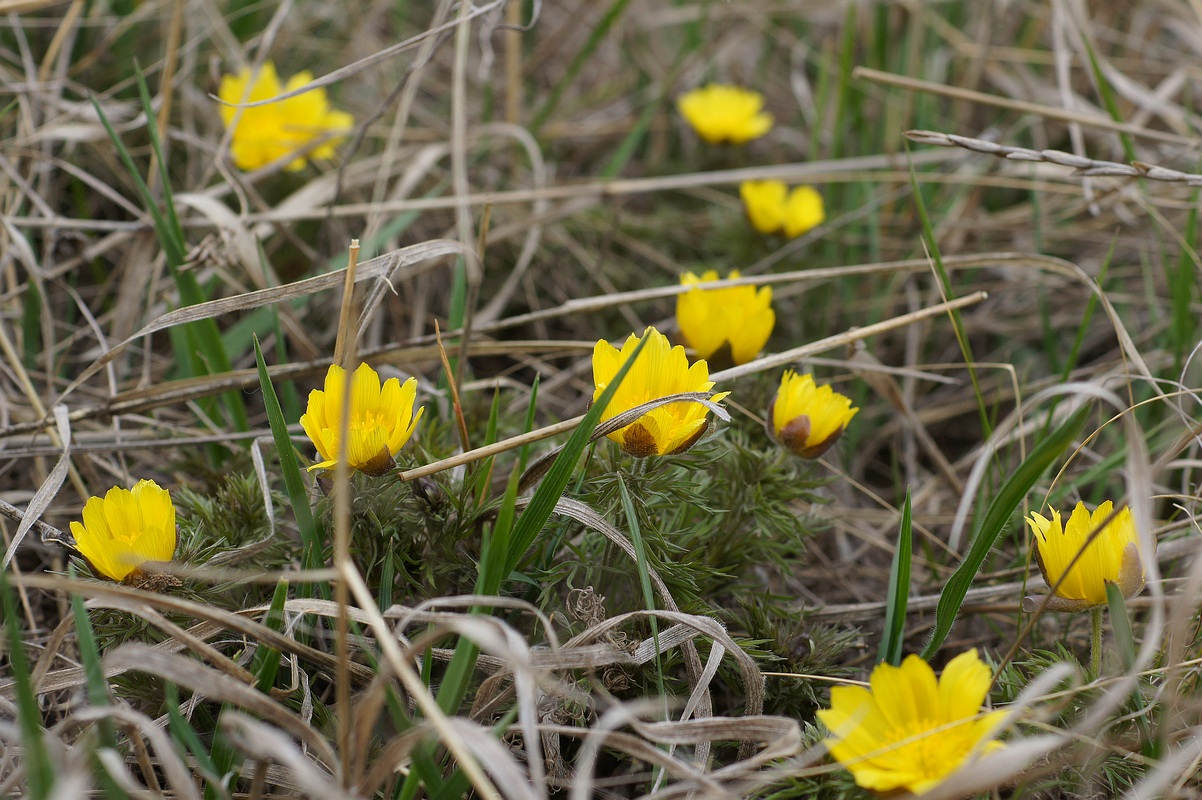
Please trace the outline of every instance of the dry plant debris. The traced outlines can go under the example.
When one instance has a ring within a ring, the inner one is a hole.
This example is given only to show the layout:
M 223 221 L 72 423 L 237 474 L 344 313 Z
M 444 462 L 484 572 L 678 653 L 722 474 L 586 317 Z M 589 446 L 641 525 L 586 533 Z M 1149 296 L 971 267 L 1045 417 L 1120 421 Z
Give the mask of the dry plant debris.
M 0 795 L 17 797 L 724 798 L 1198 797 L 1202 792 L 1202 532 L 1197 524 L 1202 263 L 1198 256 L 1202 15 L 1196 2 L 847 3 L 461 2 L 360 4 L 0 0 L 0 282 L 0 523 L 6 552 L 0 572 Z

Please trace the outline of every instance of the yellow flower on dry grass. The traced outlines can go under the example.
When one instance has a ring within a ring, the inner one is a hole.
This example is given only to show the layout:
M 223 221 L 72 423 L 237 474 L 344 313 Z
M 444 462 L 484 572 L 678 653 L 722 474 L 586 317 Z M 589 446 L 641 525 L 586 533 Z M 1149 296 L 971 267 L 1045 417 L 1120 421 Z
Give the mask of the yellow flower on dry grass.
M 379 374 L 364 362 L 351 375 L 347 452 L 348 466 L 374 476 L 381 475 L 395 467 L 393 458 L 410 438 L 424 411 L 424 406 L 414 410 L 416 396 L 416 379 L 411 377 L 402 385 L 395 376 L 381 384 Z M 309 396 L 306 413 L 300 418 L 300 424 L 315 446 L 322 460 L 308 469 L 333 469 L 337 462 L 340 427 L 347 370 L 332 364 L 327 373 L 323 390 L 312 390 Z
M 699 278 L 690 271 L 682 275 L 681 284 L 694 288 L 677 296 L 676 317 L 683 339 L 707 362 L 717 365 L 742 364 L 751 360 L 763 349 L 774 327 L 775 315 L 771 305 L 772 291 L 770 287 L 743 286 L 706 289 L 704 283 L 719 280 L 717 270 L 708 270 Z M 728 275 L 732 279 L 741 277 L 738 269 Z
M 601 423 L 651 400 L 686 392 L 708 392 L 715 386 L 709 379 L 708 364 L 700 359 L 690 366 L 682 346 L 673 347 L 665 336 L 649 326 L 643 336 L 647 343 L 626 375 L 601 417 Z M 637 457 L 678 454 L 690 448 L 706 432 L 708 408 L 698 403 L 681 401 L 652 409 L 624 428 L 608 435 L 626 451 Z M 596 343 L 592 361 L 595 386 L 593 401 L 597 400 L 641 340 L 632 333 L 619 351 L 603 339 Z M 727 393 L 710 395 L 710 401 L 719 402 Z
M 87 501 L 82 511 L 83 523 L 72 521 L 70 527 L 78 550 L 99 573 L 115 581 L 122 581 L 146 562 L 169 562 L 174 557 L 176 546 L 176 513 L 168 491 L 150 480 L 141 480 L 130 490 L 115 486 L 102 498 L 94 496 Z
M 348 113 L 331 109 L 325 89 L 319 88 L 281 101 L 260 106 L 237 108 L 236 105 L 264 100 L 301 88 L 312 81 L 312 73 L 305 71 L 295 74 L 282 87 L 273 62 L 265 62 L 252 81 L 251 69 L 245 68 L 237 75 L 223 75 L 218 95 L 225 104 L 220 106 L 220 114 L 227 129 L 238 118 L 231 139 L 231 154 L 237 167 L 244 170 L 253 170 L 292 154 L 298 154 L 286 165 L 289 171 L 298 171 L 304 167 L 307 159 L 330 159 L 336 148 L 353 126 L 353 117 Z
M 1034 512 L 1026 519 L 1035 537 L 1037 561 L 1046 582 L 1056 590 L 1047 607 L 1052 610 L 1077 611 L 1107 604 L 1106 583 L 1117 584 L 1125 598 L 1131 598 L 1143 590 L 1145 574 L 1139 550 L 1137 533 L 1130 507 L 1123 507 L 1103 528 L 1103 524 L 1114 512 L 1113 502 L 1105 501 L 1091 514 L 1081 502 L 1077 503 L 1065 526 L 1058 511 L 1050 510 L 1051 519 Z M 1076 563 L 1068 567 L 1075 557 Z M 1039 598 L 1027 598 L 1038 602 Z
M 771 435 L 802 458 L 817 458 L 835 443 L 859 409 L 851 406 L 851 399 L 834 391 L 829 385 L 817 386 L 810 374 L 800 375 L 790 370 L 784 373 L 780 386 L 770 408 Z
M 710 143 L 728 143 L 739 144 L 761 137 L 771 129 L 773 122 L 772 115 L 763 111 L 764 97 L 758 92 L 731 85 L 710 84 L 704 87 L 694 89 L 680 96 L 677 100 L 678 110 L 701 138 Z
M 822 196 L 812 187 L 807 185 L 797 186 L 790 192 L 785 182 L 774 180 L 746 181 L 740 185 L 740 194 L 749 220 L 757 231 L 766 235 L 781 233 L 790 238 L 797 237 L 820 225 L 826 219 Z
M 831 689 L 831 708 L 817 714 L 832 736 L 824 741 L 833 756 L 851 772 L 859 786 L 881 793 L 904 790 L 920 795 L 934 788 L 966 765 L 975 756 L 1002 748 L 1002 744 L 993 740 L 1005 711 L 981 712 L 991 681 L 991 671 L 973 648 L 950 661 L 938 681 L 931 667 L 915 654 L 907 657 L 899 668 L 885 663 L 875 667 L 870 678 L 871 690 L 857 686 L 838 686 Z

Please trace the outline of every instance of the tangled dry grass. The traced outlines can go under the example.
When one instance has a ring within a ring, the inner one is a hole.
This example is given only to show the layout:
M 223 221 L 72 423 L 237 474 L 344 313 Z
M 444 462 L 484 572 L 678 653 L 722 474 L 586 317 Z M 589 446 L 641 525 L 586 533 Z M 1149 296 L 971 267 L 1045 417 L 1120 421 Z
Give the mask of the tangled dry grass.
M 1080 415 L 1084 428 L 1005 514 L 1005 528 L 970 581 L 937 659 L 977 646 L 996 669 L 992 702 L 1010 711 L 1007 755 L 955 776 L 924 797 L 1200 797 L 1202 744 L 1198 450 L 1198 93 L 1202 86 L 1202 8 L 1195 1 L 1115 2 L 628 3 L 212 3 L 207 0 L 0 0 L 4 148 L 0 152 L 0 424 L 8 631 L 0 662 L 0 792 L 6 796 L 223 797 L 862 797 L 825 751 L 814 715 L 832 682 L 864 678 L 879 656 L 906 492 L 915 536 L 901 643 L 920 651 L 999 494 L 1041 443 Z M 740 268 L 742 284 L 773 285 L 778 324 L 765 356 L 714 374 L 732 419 L 703 447 L 662 470 L 628 464 L 602 440 L 549 501 L 536 493 L 592 395 L 588 356 L 597 340 L 670 323 L 680 273 Z M 269 424 L 271 384 L 289 424 L 342 347 L 394 374 L 416 375 L 428 406 L 426 428 L 387 488 L 340 474 L 328 497 L 313 481 L 302 504 L 287 483 L 290 458 Z M 1045 592 L 1018 512 L 1108 498 L 1128 502 L 1148 545 L 1147 590 L 1113 621 L 1101 676 L 1079 668 L 1092 631 L 1085 616 L 1022 612 L 1022 597 Z M 333 162 L 289 173 L 281 163 L 244 173 L 233 166 L 214 97 L 221 75 L 273 59 L 285 75 L 308 68 L 357 123 Z M 88 497 L 145 476 L 179 488 L 181 552 L 156 583 L 133 585 L 95 579 L 72 553 L 68 527 Z M 837 447 L 811 467 L 781 453 L 760 433 L 773 377 L 785 365 L 818 372 L 853 396 L 862 411 Z M 756 87 L 778 119 L 773 133 L 745 148 L 707 148 L 680 124 L 672 99 L 712 78 Z M 813 184 L 825 195 L 827 222 L 794 240 L 760 237 L 744 222 L 736 186 L 754 178 Z M 541 507 L 537 541 L 492 593 L 477 591 L 489 533 Z M 218 343 L 227 363 L 180 358 L 188 335 Z M 179 213 L 180 264 L 165 245 L 159 210 Z M 305 561 L 306 525 L 326 538 L 318 563 Z M 256 365 L 254 335 L 266 356 L 267 382 Z M 352 238 L 365 256 L 347 271 Z

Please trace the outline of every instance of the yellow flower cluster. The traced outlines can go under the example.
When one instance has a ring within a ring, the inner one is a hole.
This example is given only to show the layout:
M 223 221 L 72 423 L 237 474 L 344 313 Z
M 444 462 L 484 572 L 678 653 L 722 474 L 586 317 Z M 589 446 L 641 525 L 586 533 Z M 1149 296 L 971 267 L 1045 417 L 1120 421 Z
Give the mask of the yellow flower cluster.
M 784 182 L 775 180 L 745 181 L 740 186 L 740 192 L 748 218 L 756 230 L 766 235 L 780 233 L 789 238 L 797 237 L 820 225 L 825 219 L 823 199 L 813 187 L 806 185 L 799 186 L 790 191 Z
M 353 117 L 348 113 L 331 109 L 324 87 L 319 88 L 276 102 L 258 106 L 238 107 L 300 89 L 312 81 L 311 73 L 303 71 L 294 75 L 282 86 L 273 62 L 266 62 L 253 77 L 250 68 L 243 68 L 238 75 L 227 75 L 222 78 L 218 94 L 224 104 L 220 106 L 220 114 L 226 127 L 235 126 L 232 132 L 230 150 L 235 165 L 241 170 L 253 170 L 292 155 L 285 168 L 293 172 L 302 169 L 308 159 L 324 160 L 333 157 L 336 148 L 353 126 Z

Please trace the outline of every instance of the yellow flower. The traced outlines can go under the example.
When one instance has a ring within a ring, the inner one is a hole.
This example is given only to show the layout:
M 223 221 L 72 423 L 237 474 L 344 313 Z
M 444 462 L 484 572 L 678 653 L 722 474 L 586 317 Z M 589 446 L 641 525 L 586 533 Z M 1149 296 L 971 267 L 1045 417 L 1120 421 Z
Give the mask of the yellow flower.
M 822 196 L 811 186 L 803 185 L 793 188 L 786 201 L 783 214 L 784 220 L 784 232 L 787 237 L 792 238 L 799 236 L 821 224 L 825 218 L 824 206 Z
M 306 70 L 294 75 L 282 87 L 273 62 L 265 62 L 251 84 L 251 71 L 246 67 L 237 75 L 223 75 L 218 95 L 225 104 L 218 109 L 227 128 L 239 117 L 231 139 L 231 154 L 237 167 L 244 170 L 253 170 L 291 154 L 299 154 L 286 165 L 289 171 L 298 171 L 304 167 L 307 159 L 330 159 L 336 148 L 353 126 L 353 118 L 349 113 L 331 110 L 324 87 L 274 103 L 239 109 L 235 105 L 263 100 L 301 88 L 312 81 L 312 74 Z
M 708 392 L 714 385 L 709 379 L 707 362 L 699 360 L 690 367 L 682 346 L 672 347 L 666 337 L 653 327 L 648 327 L 643 336 L 647 343 L 626 375 L 601 417 L 603 422 L 644 403 L 663 397 L 684 392 Z M 692 446 L 706 431 L 708 408 L 698 403 L 681 401 L 655 408 L 609 436 L 627 452 L 637 457 L 679 454 Z M 594 400 L 595 402 L 639 343 L 640 338 L 631 333 L 620 351 L 604 340 L 597 341 L 593 354 Z M 708 398 L 714 402 L 722 400 L 728 393 L 717 393 Z
M 364 362 L 351 375 L 351 405 L 348 423 L 347 457 L 350 466 L 373 476 L 384 474 L 395 466 L 393 458 L 410 438 L 424 411 L 424 406 L 414 411 L 416 395 L 416 380 L 411 377 L 402 385 L 397 378 L 390 378 L 381 385 L 379 374 Z M 322 460 L 308 469 L 331 469 L 336 467 L 346 374 L 346 370 L 337 365 L 330 365 L 323 390 L 312 390 L 309 396 L 306 413 L 300 418 L 300 424 L 315 446 Z
M 772 128 L 773 116 L 762 111 L 764 99 L 760 93 L 735 86 L 716 84 L 710 84 L 704 87 L 691 90 L 678 98 L 677 105 L 679 112 L 704 140 L 711 143 L 727 142 L 741 144 L 764 135 Z
M 168 491 L 150 480 L 141 480 L 130 490 L 114 486 L 103 498 L 93 496 L 86 502 L 82 513 L 83 523 L 72 521 L 70 528 L 78 550 L 91 564 L 96 571 L 115 581 L 121 581 L 148 561 L 166 562 L 173 559 L 176 546 L 175 510 Z
M 682 285 L 695 287 L 677 296 L 676 314 L 678 326 L 687 344 L 697 351 L 699 357 L 711 363 L 742 364 L 752 360 L 764 347 L 774 327 L 775 315 L 771 305 L 771 287 L 740 286 L 725 288 L 705 289 L 698 285 L 719 279 L 716 270 L 708 270 L 699 278 L 691 272 L 686 272 L 681 279 Z M 738 269 L 728 275 L 732 279 L 741 277 Z
M 802 458 L 816 458 L 834 444 L 859 409 L 852 407 L 850 398 L 836 392 L 828 385 L 816 386 L 811 375 L 798 375 L 791 370 L 784 372 L 780 387 L 771 405 L 771 434 L 784 445 Z
M 743 201 L 747 215 L 754 228 L 761 233 L 767 235 L 773 234 L 783 229 L 785 222 L 784 213 L 788 191 L 785 182 L 774 180 L 744 181 L 740 186 L 740 195 Z
M 773 180 L 745 181 L 740 186 L 740 193 L 748 218 L 757 231 L 766 235 L 782 232 L 789 238 L 800 236 L 822 223 L 825 218 L 823 198 L 813 187 L 807 185 L 797 186 L 790 192 L 784 182 Z
M 870 678 L 871 691 L 860 686 L 837 686 L 831 690 L 831 709 L 818 711 L 818 717 L 832 734 L 825 742 L 832 755 L 850 771 L 859 786 L 881 793 L 904 789 L 916 794 L 926 793 L 963 767 L 976 754 L 987 753 L 1003 747 L 999 742 L 991 741 L 1005 711 L 980 712 L 991 682 L 991 671 L 972 649 L 951 660 L 937 682 L 932 668 L 915 654 L 907 657 L 899 668 L 886 664 L 877 665 Z
M 1060 513 L 1052 509 L 1050 520 L 1034 512 L 1026 519 L 1035 537 L 1037 562 L 1049 588 L 1058 585 L 1047 607 L 1053 610 L 1074 611 L 1107 604 L 1106 583 L 1116 583 L 1125 598 L 1133 597 L 1144 589 L 1145 577 L 1133 517 L 1129 507 L 1122 508 L 1107 525 L 1101 525 L 1113 512 L 1113 503 L 1105 500 L 1091 515 L 1082 502 L 1077 503 L 1066 524 L 1062 526 Z M 1068 565 L 1084 549 L 1070 571 Z

